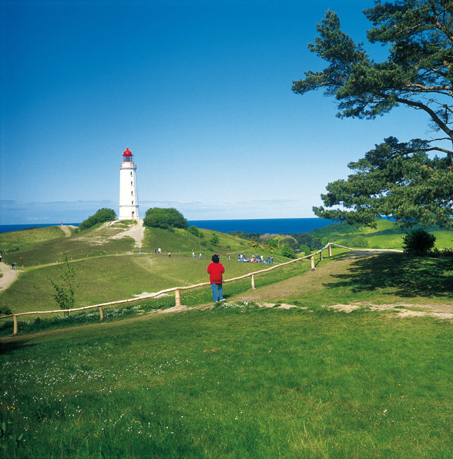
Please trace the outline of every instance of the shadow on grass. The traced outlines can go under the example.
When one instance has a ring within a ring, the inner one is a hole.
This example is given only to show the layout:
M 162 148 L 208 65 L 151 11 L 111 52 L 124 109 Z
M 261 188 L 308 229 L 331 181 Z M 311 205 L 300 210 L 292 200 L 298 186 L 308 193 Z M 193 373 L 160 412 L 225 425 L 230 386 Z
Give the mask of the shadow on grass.
M 351 288 L 353 292 L 372 291 L 379 289 L 392 289 L 387 294 L 392 295 L 396 294 L 402 297 L 449 297 L 453 295 L 453 259 L 449 257 L 436 259 L 424 257 L 417 257 L 394 253 L 388 253 L 360 259 L 353 261 L 346 274 L 331 275 L 338 281 L 322 284 L 326 287 L 335 288 L 342 287 Z
M 0 340 L 0 355 L 3 355 L 10 354 L 25 347 L 36 346 L 27 342 L 27 339 L 23 338 L 25 339 L 16 339 L 13 341 Z

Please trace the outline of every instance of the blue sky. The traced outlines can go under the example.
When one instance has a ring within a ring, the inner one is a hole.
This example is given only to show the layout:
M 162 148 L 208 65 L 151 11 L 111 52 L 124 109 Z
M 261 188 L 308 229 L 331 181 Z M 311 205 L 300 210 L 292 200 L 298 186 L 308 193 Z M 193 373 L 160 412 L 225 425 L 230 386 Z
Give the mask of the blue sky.
M 328 182 L 348 177 L 348 165 L 391 134 L 402 140 L 426 136 L 429 122 L 423 114 L 402 107 L 375 121 L 337 119 L 335 102 L 318 91 L 302 97 L 291 92 L 292 81 L 303 78 L 306 70 L 322 70 L 324 62 L 306 48 L 316 35 L 316 26 L 329 8 L 339 14 L 343 30 L 358 42 L 366 40 L 365 30 L 371 26 L 361 11 L 374 5 L 373 0 L 277 0 L 150 0 L 146 1 L 84 0 L 0 0 L 0 162 L 0 224 L 79 222 L 103 207 L 113 208 L 118 214 L 119 168 L 123 151 L 128 147 L 135 156 L 141 216 L 150 207 L 176 207 L 188 219 L 296 218 L 313 217 L 312 206 L 321 204 L 320 196 Z M 366 44 L 367 52 L 379 59 L 386 55 L 382 47 Z

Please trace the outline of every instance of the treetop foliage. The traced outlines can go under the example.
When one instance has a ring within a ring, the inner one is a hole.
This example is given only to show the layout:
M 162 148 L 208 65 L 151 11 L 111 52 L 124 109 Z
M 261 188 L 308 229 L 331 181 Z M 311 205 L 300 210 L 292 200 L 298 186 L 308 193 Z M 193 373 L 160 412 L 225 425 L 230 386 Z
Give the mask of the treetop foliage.
M 449 140 L 453 139 L 451 98 L 453 94 L 452 86 L 453 76 L 453 30 L 452 19 L 453 5 L 451 1 L 443 0 L 403 0 L 392 3 L 376 3 L 376 7 L 364 11 L 365 16 L 373 23 L 373 28 L 367 31 L 368 40 L 372 43 L 378 43 L 389 47 L 389 55 L 387 60 L 379 63 L 373 61 L 363 49 L 363 43 L 357 44 L 340 29 L 340 21 L 337 14 L 329 10 L 317 29 L 320 35 L 315 38 L 315 43 L 308 45 L 309 49 L 328 62 L 329 66 L 321 72 L 305 72 L 306 78 L 293 83 L 293 91 L 300 95 L 315 89 L 324 88 L 327 95 L 337 97 L 339 111 L 337 116 L 342 117 L 374 118 L 388 112 L 394 107 L 400 104 L 423 110 L 430 116 L 437 130 L 442 130 L 447 136 Z M 440 151 L 447 152 L 439 147 L 432 147 Z
M 173 228 L 178 228 L 187 229 L 189 225 L 187 221 L 184 217 L 180 212 L 173 208 L 151 208 L 146 211 L 144 221 L 144 225 L 150 227 L 166 229 Z
M 392 108 L 402 105 L 425 112 L 434 131 L 440 132 L 440 136 L 400 143 L 395 137 L 390 137 L 367 153 L 363 159 L 348 165 L 355 173 L 346 180 L 339 180 L 326 186 L 328 193 L 322 196 L 325 206 L 332 208 L 315 207 L 313 212 L 320 217 L 370 225 L 380 216 L 388 216 L 408 225 L 418 223 L 451 226 L 453 191 L 452 167 L 453 151 L 453 2 L 445 0 L 399 0 L 392 3 L 375 2 L 375 7 L 363 12 L 373 25 L 367 32 L 368 41 L 388 47 L 388 58 L 382 62 L 376 62 L 363 50 L 363 43 L 357 44 L 341 30 L 339 16 L 330 10 L 317 28 L 319 34 L 309 48 L 327 62 L 328 66 L 320 72 L 305 71 L 305 78 L 293 83 L 292 91 L 301 95 L 316 89 L 324 89 L 326 94 L 335 97 L 338 102 L 338 117 L 353 117 L 371 119 L 389 112 Z M 434 151 L 445 156 L 432 158 L 427 154 Z
M 107 221 L 111 221 L 116 219 L 116 215 L 115 210 L 104 208 L 98 210 L 95 214 L 82 222 L 79 226 L 79 230 L 84 230 L 90 228 L 99 223 L 102 223 Z

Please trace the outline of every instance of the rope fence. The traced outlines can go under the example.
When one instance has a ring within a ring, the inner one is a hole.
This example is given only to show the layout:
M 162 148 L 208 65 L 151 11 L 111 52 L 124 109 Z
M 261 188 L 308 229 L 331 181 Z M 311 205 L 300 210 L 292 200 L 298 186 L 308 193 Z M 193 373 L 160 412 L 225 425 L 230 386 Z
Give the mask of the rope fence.
M 74 312 L 98 308 L 101 322 L 103 319 L 103 308 L 115 305 L 119 305 L 153 298 L 175 291 L 175 307 L 181 307 L 181 291 L 189 290 L 210 285 L 209 281 L 199 284 L 183 287 L 175 287 L 167 289 L 154 293 L 130 299 L 122 300 L 77 308 L 71 309 L 63 309 L 48 311 L 35 311 L 12 314 L 1 316 L 0 320 L 13 317 L 13 334 L 18 334 L 18 316 L 53 314 Z M 258 271 L 246 274 L 242 276 L 230 279 L 224 280 L 223 283 L 233 282 L 247 278 L 251 278 L 251 288 L 255 291 L 255 277 L 256 275 L 265 273 L 296 262 L 310 258 L 311 266 L 311 270 L 315 270 L 315 256 L 319 255 L 319 261 L 323 261 L 323 256 L 322 252 L 328 250 L 328 257 L 332 257 L 332 246 L 352 251 L 375 252 L 402 252 L 401 250 L 391 249 L 355 249 L 343 246 L 333 243 L 328 243 L 325 247 L 312 254 L 283 263 Z

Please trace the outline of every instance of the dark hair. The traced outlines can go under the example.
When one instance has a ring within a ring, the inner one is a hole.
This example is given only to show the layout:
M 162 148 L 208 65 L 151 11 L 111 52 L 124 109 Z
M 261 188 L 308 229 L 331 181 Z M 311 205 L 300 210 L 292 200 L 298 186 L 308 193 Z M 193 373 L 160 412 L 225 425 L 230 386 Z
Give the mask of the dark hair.
M 218 255 L 214 254 L 212 257 L 212 261 L 215 263 L 219 263 L 219 259 Z

